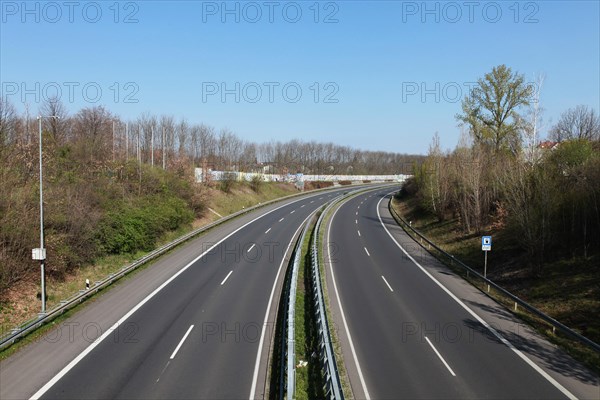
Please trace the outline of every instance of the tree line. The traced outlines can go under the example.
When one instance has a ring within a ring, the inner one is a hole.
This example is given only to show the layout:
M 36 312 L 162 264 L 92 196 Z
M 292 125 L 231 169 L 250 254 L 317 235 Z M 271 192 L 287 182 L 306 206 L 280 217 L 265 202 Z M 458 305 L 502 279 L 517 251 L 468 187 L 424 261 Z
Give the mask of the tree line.
M 482 234 L 492 229 L 507 230 L 526 253 L 534 271 L 539 273 L 546 261 L 565 256 L 590 256 L 600 250 L 600 118 L 594 109 L 581 105 L 565 111 L 556 124 L 549 129 L 548 137 L 552 142 L 540 142 L 542 108 L 539 102 L 541 83 L 533 87 L 525 84 L 524 76 L 501 64 L 478 80 L 476 87 L 462 102 L 462 112 L 455 116 L 464 131 L 460 140 L 453 151 L 442 151 L 437 133 L 433 138 L 426 160 L 415 169 L 414 177 L 405 188 L 405 192 L 416 194 L 420 207 L 436 216 L 441 221 L 455 217 L 464 232 Z
M 379 151 L 365 151 L 331 143 L 296 140 L 257 143 L 240 137 L 228 129 L 218 130 L 206 124 L 190 124 L 185 119 L 177 120 L 172 116 L 144 114 L 132 121 L 125 121 L 101 106 L 82 109 L 73 115 L 69 115 L 63 103 L 55 99 L 49 99 L 40 106 L 39 115 L 43 116 L 43 129 L 50 141 L 57 145 L 84 143 L 85 157 L 94 162 L 135 160 L 165 169 L 172 168 L 182 163 L 195 166 L 227 171 L 234 170 L 244 172 L 299 173 L 319 175 L 342 174 L 370 175 L 406 173 L 410 168 L 411 163 L 420 160 L 418 156 Z M 20 146 L 36 142 L 38 133 L 37 118 L 18 114 L 10 102 L 0 100 L 0 145 L 6 147 L 15 145 Z

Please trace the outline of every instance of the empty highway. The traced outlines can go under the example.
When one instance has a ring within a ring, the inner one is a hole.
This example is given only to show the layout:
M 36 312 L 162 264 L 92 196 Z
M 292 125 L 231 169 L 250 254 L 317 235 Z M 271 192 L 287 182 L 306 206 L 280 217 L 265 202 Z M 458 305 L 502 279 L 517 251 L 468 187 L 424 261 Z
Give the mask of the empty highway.
M 355 196 L 339 207 L 326 227 L 326 270 L 334 323 L 340 339 L 351 386 L 356 398 L 389 399 L 440 398 L 496 398 L 529 399 L 596 398 L 600 395 L 597 377 L 536 335 L 491 300 L 438 263 L 403 232 L 392 218 L 388 210 L 389 188 Z
M 281 283 L 287 265 L 285 256 L 295 235 L 307 217 L 329 200 L 349 189 L 310 194 L 258 210 L 227 223 L 188 243 L 104 294 L 49 333 L 41 340 L 1 363 L 2 399 L 21 399 L 29 397 L 49 399 L 141 399 L 164 398 L 191 399 L 262 398 L 265 391 L 266 371 Z

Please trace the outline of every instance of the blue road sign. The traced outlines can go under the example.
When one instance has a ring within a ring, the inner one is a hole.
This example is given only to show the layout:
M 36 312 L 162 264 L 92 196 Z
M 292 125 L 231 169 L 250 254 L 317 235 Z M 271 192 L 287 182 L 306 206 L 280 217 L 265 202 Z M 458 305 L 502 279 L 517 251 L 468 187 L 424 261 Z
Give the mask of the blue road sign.
M 482 251 L 491 251 L 492 243 L 492 237 L 490 236 L 482 236 Z

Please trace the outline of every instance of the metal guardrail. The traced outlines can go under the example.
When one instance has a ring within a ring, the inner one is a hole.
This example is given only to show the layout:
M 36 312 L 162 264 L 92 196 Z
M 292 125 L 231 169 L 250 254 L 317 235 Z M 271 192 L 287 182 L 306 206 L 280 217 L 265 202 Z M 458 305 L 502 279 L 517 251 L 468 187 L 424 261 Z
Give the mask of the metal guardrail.
M 307 194 L 303 192 L 268 201 L 239 211 L 224 217 L 207 225 L 190 232 L 171 242 L 160 247 L 128 265 L 123 267 L 119 272 L 110 274 L 102 280 L 97 282 L 87 290 L 81 290 L 65 300 L 61 300 L 55 307 L 40 315 L 36 318 L 26 322 L 5 334 L 0 339 L 0 351 L 10 346 L 20 339 L 82 302 L 94 294 L 110 285 L 142 265 L 166 253 L 182 243 L 210 229 L 222 224 L 239 216 L 253 211 L 259 208 Z M 312 191 L 308 193 L 315 193 L 340 188 L 326 188 Z
M 291 400 L 295 397 L 296 381 L 295 360 L 296 362 L 295 349 L 295 311 L 297 288 L 298 275 L 302 257 L 302 247 L 314 217 L 314 212 L 308 218 L 294 249 L 294 258 L 289 285 L 286 291 L 288 296 L 287 307 L 287 311 L 284 315 L 284 326 L 285 332 L 283 336 L 284 340 L 287 336 L 287 345 L 282 348 L 286 362 L 282 363 L 282 376 L 287 375 L 286 385 L 287 393 L 287 399 Z M 283 394 L 284 386 L 282 383 L 280 393 L 280 398 L 283 399 Z
M 515 303 L 515 308 L 519 305 L 530 313 L 544 321 L 553 327 L 553 330 L 558 330 L 564 334 L 576 340 L 595 351 L 600 352 L 600 345 L 580 334 L 534 307 L 487 278 L 450 254 L 440 248 L 421 233 L 410 225 L 405 219 L 400 216 L 392 206 L 393 195 L 388 204 L 389 211 L 395 219 L 406 232 L 410 234 L 407 229 L 411 231 L 421 239 L 420 244 L 422 247 L 424 241 L 432 248 L 439 252 L 441 255 L 450 260 L 452 266 L 456 264 L 466 270 L 470 276 L 471 274 L 478 278 L 497 291 L 509 298 Z
M 330 199 L 314 227 L 314 237 L 311 249 L 311 270 L 312 284 L 315 291 L 314 301 L 315 305 L 320 344 L 320 359 L 322 363 L 322 368 L 325 373 L 326 391 L 330 399 L 343 399 L 343 394 L 333 350 L 325 310 L 323 294 L 320 283 L 320 275 L 318 261 L 318 230 L 324 215 L 334 204 L 343 199 L 360 193 L 365 190 L 353 190 Z M 279 383 L 279 398 L 283 399 L 285 392 L 288 400 L 292 400 L 295 396 L 296 383 L 295 350 L 295 308 L 297 289 L 298 271 L 301 261 L 302 253 L 301 249 L 314 217 L 310 215 L 294 249 L 294 260 L 290 277 L 285 283 L 283 296 L 287 297 L 287 309 L 283 314 L 283 322 L 284 330 L 282 336 L 281 351 L 283 363 L 281 363 Z
M 330 399 L 344 399 L 343 392 L 334 353 L 333 344 L 331 338 L 329 325 L 325 309 L 325 304 L 323 291 L 321 283 L 321 277 L 319 265 L 319 254 L 318 250 L 319 246 L 319 230 L 326 214 L 337 201 L 332 201 L 322 212 L 315 226 L 311 252 L 311 277 L 315 295 L 313 299 L 315 303 L 316 314 L 316 319 L 319 332 L 319 353 L 325 375 L 326 388 L 326 396 Z M 343 196 L 337 200 L 340 200 L 345 197 Z

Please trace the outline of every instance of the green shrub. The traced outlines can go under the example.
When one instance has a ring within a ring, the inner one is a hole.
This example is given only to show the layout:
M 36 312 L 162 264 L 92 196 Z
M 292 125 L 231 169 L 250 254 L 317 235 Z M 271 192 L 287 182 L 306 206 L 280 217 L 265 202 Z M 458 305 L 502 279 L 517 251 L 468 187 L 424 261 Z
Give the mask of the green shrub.
M 257 193 L 261 193 L 260 192 L 263 182 L 262 176 L 258 175 L 254 175 L 251 180 L 250 182 L 250 186 L 253 191 Z
M 230 193 L 233 186 L 236 181 L 236 174 L 232 172 L 228 172 L 224 173 L 223 178 L 220 183 L 220 188 L 223 192 L 227 193 Z
M 122 204 L 113 210 L 108 212 L 100 224 L 96 238 L 98 245 L 103 253 L 113 254 L 130 253 L 140 250 L 148 251 L 153 248 L 157 240 L 164 232 L 176 229 L 183 225 L 192 222 L 194 215 L 184 200 L 171 196 L 160 196 L 156 195 L 143 198 L 129 205 Z

